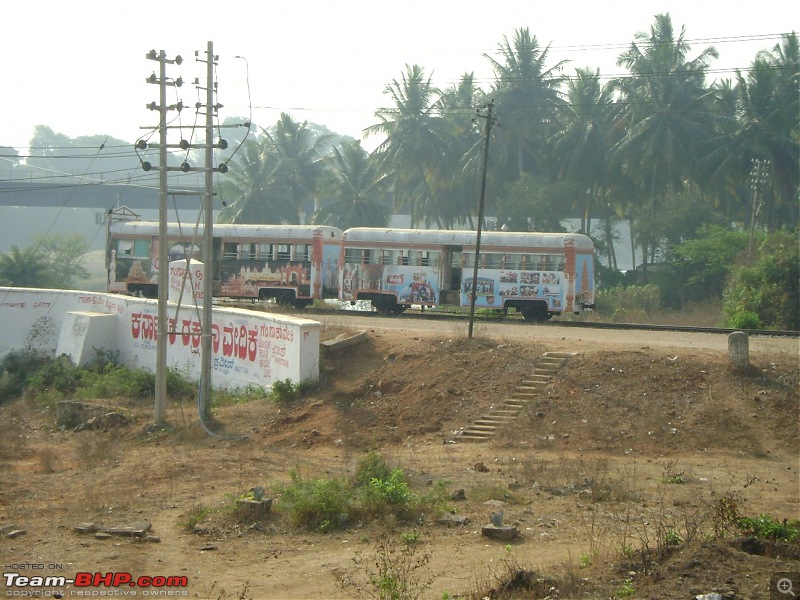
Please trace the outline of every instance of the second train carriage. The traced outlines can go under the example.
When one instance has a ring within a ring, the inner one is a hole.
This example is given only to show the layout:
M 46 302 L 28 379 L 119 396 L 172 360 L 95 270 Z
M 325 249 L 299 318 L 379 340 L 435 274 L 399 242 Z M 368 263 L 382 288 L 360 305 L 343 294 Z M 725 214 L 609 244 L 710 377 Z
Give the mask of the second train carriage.
M 589 236 L 570 233 L 490 232 L 482 233 L 477 281 L 473 292 L 473 278 L 477 233 L 472 231 L 352 228 L 342 233 L 342 246 L 339 261 L 339 294 L 342 301 L 370 300 L 379 312 L 399 313 L 412 305 L 431 307 L 444 304 L 470 307 L 474 292 L 476 307 L 506 311 L 512 307 L 529 320 L 545 320 L 555 314 L 580 311 L 594 306 L 594 247 Z
M 302 307 L 317 299 L 336 298 L 337 264 L 340 248 L 341 229 L 325 226 L 283 225 L 249 225 L 215 224 L 213 230 L 214 296 L 248 299 L 275 299 L 280 302 Z M 108 256 L 109 272 L 108 291 L 154 298 L 158 296 L 159 226 L 158 222 L 128 221 L 110 225 Z M 193 227 L 169 223 L 167 231 L 169 261 L 184 259 L 202 260 L 203 228 L 195 232 Z

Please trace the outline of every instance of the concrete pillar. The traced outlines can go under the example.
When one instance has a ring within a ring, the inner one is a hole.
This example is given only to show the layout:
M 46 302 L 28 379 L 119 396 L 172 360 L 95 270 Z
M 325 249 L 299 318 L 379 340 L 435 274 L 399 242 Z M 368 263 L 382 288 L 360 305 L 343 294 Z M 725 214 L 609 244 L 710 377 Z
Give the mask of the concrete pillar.
M 739 331 L 735 331 L 728 335 L 728 344 L 729 358 L 732 365 L 736 368 L 746 368 L 750 366 L 749 359 L 749 337 L 745 332 Z
M 169 288 L 168 301 L 174 303 L 181 301 L 185 304 L 190 305 L 197 301 L 202 301 L 203 295 L 203 279 L 205 272 L 204 264 L 196 260 L 187 260 L 186 259 L 169 262 Z

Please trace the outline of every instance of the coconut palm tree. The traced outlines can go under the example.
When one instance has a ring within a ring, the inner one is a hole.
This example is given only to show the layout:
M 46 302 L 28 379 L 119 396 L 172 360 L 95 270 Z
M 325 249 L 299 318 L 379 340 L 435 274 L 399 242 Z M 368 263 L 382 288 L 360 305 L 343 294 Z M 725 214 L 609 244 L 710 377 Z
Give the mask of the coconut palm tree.
M 499 131 L 500 140 L 499 155 L 505 152 L 509 159 L 494 161 L 509 165 L 510 170 L 506 175 L 506 181 L 513 181 L 523 173 L 536 173 L 542 171 L 543 157 L 540 149 L 545 147 L 547 133 L 563 104 L 560 88 L 563 78 L 559 73 L 567 61 L 561 61 L 550 67 L 547 66 L 549 47 L 541 48 L 536 36 L 531 36 L 528 28 L 516 29 L 512 39 L 504 38 L 498 49 L 500 60 L 484 55 L 491 63 L 496 79 L 490 94 L 496 101 L 495 115 L 501 124 Z
M 432 85 L 430 77 L 426 77 L 424 69 L 418 65 L 407 65 L 399 81 L 395 79 L 383 90 L 391 99 L 391 105 L 376 111 L 375 116 L 379 118 L 380 122 L 365 129 L 365 135 L 382 135 L 387 136 L 374 152 L 381 158 L 383 172 L 393 173 L 393 193 L 395 210 L 407 209 L 410 215 L 412 228 L 437 211 L 430 211 L 433 204 L 432 183 L 442 170 L 442 159 L 448 148 L 448 135 L 446 123 L 437 112 L 438 90 Z
M 622 132 L 620 140 L 612 149 L 613 156 L 630 178 L 640 181 L 649 221 L 654 222 L 660 203 L 667 194 L 680 191 L 693 173 L 696 144 L 713 135 L 708 108 L 709 96 L 704 86 L 705 74 L 710 61 L 719 55 L 714 47 L 708 47 L 692 59 L 686 59 L 691 46 L 686 41 L 685 27 L 676 38 L 669 14 L 658 14 L 649 32 L 638 32 L 629 49 L 619 56 L 617 64 L 630 72 L 630 76 L 617 79 L 614 84 L 620 94 L 621 112 L 614 126 Z M 641 239 L 645 252 L 644 265 L 655 252 L 656 239 Z
M 229 172 L 223 180 L 219 194 L 223 201 L 225 207 L 220 217 L 220 222 L 235 223 L 271 223 L 294 222 L 295 212 L 291 203 L 287 198 L 274 193 L 271 185 L 277 164 L 277 156 L 269 150 L 269 140 L 263 135 L 258 139 L 250 139 L 244 142 L 240 150 L 231 162 Z
M 314 214 L 313 222 L 317 224 L 331 225 L 344 229 L 357 226 L 384 227 L 389 223 L 389 208 L 383 204 L 389 187 L 389 180 L 386 174 L 380 172 L 378 159 L 366 152 L 358 141 L 342 143 L 341 147 L 334 148 L 332 155 L 326 159 L 326 170 L 321 182 L 320 189 L 322 196 L 331 199 Z
M 264 130 L 260 139 L 252 142 L 246 141 L 232 163 L 230 178 L 239 193 L 227 218 L 230 222 L 249 223 L 300 223 L 301 215 L 315 198 L 317 185 L 323 170 L 322 160 L 324 156 L 322 150 L 327 147 L 329 136 L 316 134 L 306 122 L 301 123 L 294 121 L 290 115 L 282 113 L 277 123 L 270 131 Z
M 800 184 L 800 123 L 797 88 L 800 77 L 800 53 L 797 35 L 793 33 L 782 36 L 784 40 L 770 51 L 760 51 L 746 71 L 737 70 L 735 88 L 728 81 L 714 86 L 718 135 L 704 148 L 700 163 L 709 188 L 725 201 L 735 219 L 752 227 L 758 222 L 770 230 L 798 223 L 797 195 Z M 763 210 L 754 205 L 751 172 L 754 159 L 766 166 L 766 181 L 760 184 L 758 203 L 764 202 Z
M 448 128 L 448 138 L 450 142 L 443 157 L 443 167 L 436 181 L 436 207 L 438 220 L 448 229 L 466 223 L 473 229 L 473 216 L 477 214 L 482 157 L 483 137 L 475 118 L 476 108 L 487 103 L 484 94 L 475 84 L 473 73 L 464 73 L 457 85 L 442 91 L 437 108 Z
M 609 132 L 611 128 L 614 110 L 611 84 L 602 85 L 599 70 L 577 68 L 574 77 L 568 78 L 566 96 L 567 100 L 561 121 L 562 127 L 556 137 L 555 152 L 563 161 L 563 175 L 578 183 L 580 190 L 585 191 L 585 199 L 580 211 L 581 217 L 581 231 L 589 233 L 591 229 L 592 208 L 596 205 L 596 198 L 603 193 L 606 182 L 608 167 L 607 163 Z

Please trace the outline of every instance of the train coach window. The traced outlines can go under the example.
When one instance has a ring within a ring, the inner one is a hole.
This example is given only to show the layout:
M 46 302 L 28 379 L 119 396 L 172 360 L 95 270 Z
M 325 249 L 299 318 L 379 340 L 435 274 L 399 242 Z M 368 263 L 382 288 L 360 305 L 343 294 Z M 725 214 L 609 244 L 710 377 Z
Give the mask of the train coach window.
M 306 244 L 299 244 L 294 246 L 294 260 L 303 262 L 307 262 L 311 260 L 311 246 Z
M 362 249 L 354 248 L 345 248 L 345 263 L 352 264 L 360 264 L 362 261 Z
M 116 241 L 116 248 L 118 256 L 134 256 L 134 240 L 125 240 L 121 239 Z
M 150 255 L 150 240 L 134 240 L 133 253 L 133 257 L 140 257 L 145 258 Z
M 225 242 L 223 245 L 223 258 L 228 259 L 237 259 L 239 255 L 238 252 L 238 244 L 234 242 Z
M 421 262 L 421 266 L 438 267 L 439 265 L 439 252 L 432 251 L 430 252 L 422 252 Z
M 386 265 L 390 265 L 395 264 L 395 259 L 396 261 L 395 255 L 401 251 L 389 250 L 384 250 L 382 258 L 382 264 Z
M 244 260 L 248 260 L 256 258 L 256 245 L 248 243 L 241 243 L 240 246 L 239 258 Z
M 464 254 L 461 251 L 453 250 L 450 255 L 450 267 L 461 268 L 463 267 Z
M 382 264 L 382 250 L 366 249 L 364 251 L 364 264 Z
M 503 255 L 498 253 L 487 253 L 483 255 L 484 260 L 482 261 L 485 268 L 497 269 L 502 268 L 503 260 Z
M 257 249 L 257 257 L 262 260 L 273 260 L 273 244 L 258 244 Z
M 520 254 L 512 254 L 505 254 L 503 268 L 511 270 L 519 270 L 523 268 L 524 255 Z
M 414 250 L 408 252 L 408 264 L 414 266 L 421 266 L 422 252 L 420 251 L 412 251 Z
M 290 246 L 286 244 L 278 244 L 277 247 L 277 260 L 282 261 L 288 261 L 291 259 Z

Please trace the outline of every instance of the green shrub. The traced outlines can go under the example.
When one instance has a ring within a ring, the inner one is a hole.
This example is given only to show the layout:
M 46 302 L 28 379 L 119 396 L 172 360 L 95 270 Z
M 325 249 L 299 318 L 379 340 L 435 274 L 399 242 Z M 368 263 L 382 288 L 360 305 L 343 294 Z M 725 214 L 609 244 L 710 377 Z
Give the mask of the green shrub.
M 388 478 L 391 472 L 383 457 L 379 453 L 372 451 L 365 455 L 359 462 L 354 477 L 354 481 L 357 486 L 367 486 L 374 479 L 384 480 Z
M 291 473 L 292 480 L 291 484 L 278 490 L 281 495 L 280 505 L 284 507 L 293 525 L 323 532 L 335 529 L 340 529 L 346 526 L 352 500 L 352 489 L 346 480 L 341 478 L 321 479 L 305 479 L 295 471 Z
M 270 396 L 272 400 L 279 404 L 283 405 L 288 404 L 298 399 L 301 394 L 302 388 L 301 384 L 297 384 L 288 378 L 281 381 L 274 381 L 271 388 L 271 392 Z
M 745 330 L 752 329 L 761 329 L 762 325 L 757 314 L 750 311 L 740 310 L 729 314 L 726 318 L 725 325 L 729 328 Z
M 661 292 L 658 286 L 651 284 L 642 286 L 635 285 L 626 287 L 602 288 L 597 291 L 595 298 L 596 311 L 601 315 L 619 321 L 635 321 L 641 316 L 647 316 L 658 310 L 661 304 Z
M 184 375 L 176 370 L 168 369 L 166 376 L 166 381 L 167 393 L 170 398 L 177 400 L 183 400 L 188 401 L 196 399 L 198 394 L 198 386 Z
M 40 353 L 30 350 L 13 351 L 4 356 L 0 362 L 0 404 L 18 398 L 28 388 L 30 379 L 40 367 L 50 360 Z
M 723 295 L 723 313 L 726 326 L 740 328 L 742 323 L 753 323 L 751 315 L 757 315 L 759 326 L 772 329 L 795 330 L 800 329 L 800 304 L 797 299 L 800 295 L 800 247 L 798 247 L 798 234 L 778 233 L 767 236 L 758 248 L 755 258 L 751 264 L 736 268 L 732 273 Z
M 762 513 L 755 518 L 742 517 L 738 519 L 737 525 L 743 533 L 767 540 L 776 541 L 794 542 L 800 540 L 800 520 L 785 520 L 781 522 L 774 519 L 768 515 Z
M 249 385 L 244 387 L 232 390 L 214 390 L 213 399 L 213 404 L 218 406 L 244 404 L 256 400 L 263 399 L 270 396 L 261 386 Z
M 401 519 L 408 518 L 414 496 L 408 485 L 403 471 L 398 468 L 392 471 L 387 479 L 373 478 L 365 489 L 365 508 L 369 513 L 379 516 L 393 515 Z
M 69 357 L 63 355 L 51 360 L 44 361 L 28 376 L 27 387 L 38 393 L 53 390 L 62 395 L 74 394 L 82 384 L 85 370 L 73 365 Z
M 84 378 L 85 387 L 78 393 L 85 398 L 109 398 L 122 397 L 141 400 L 154 397 L 155 391 L 155 376 L 143 369 L 132 369 L 119 365 L 108 363 L 100 372 L 92 371 L 87 372 Z
M 37 394 L 48 393 L 60 396 L 73 396 L 90 399 L 122 397 L 137 400 L 153 398 L 155 392 L 155 375 L 142 369 L 133 369 L 117 364 L 115 354 L 97 349 L 95 361 L 86 366 L 74 366 L 66 354 L 52 359 L 32 350 L 8 353 L 0 362 L 0 403 L 20 396 L 27 391 Z M 191 400 L 197 396 L 197 387 L 177 371 L 169 370 L 166 375 L 167 393 L 171 398 Z

